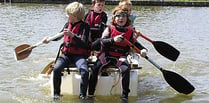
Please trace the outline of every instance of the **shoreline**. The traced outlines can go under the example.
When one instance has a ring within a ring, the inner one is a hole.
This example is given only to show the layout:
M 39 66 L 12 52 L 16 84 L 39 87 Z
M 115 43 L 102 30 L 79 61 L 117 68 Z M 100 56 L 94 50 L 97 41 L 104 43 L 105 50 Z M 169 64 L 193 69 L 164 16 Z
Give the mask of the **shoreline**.
M 134 5 L 143 6 L 182 6 L 199 7 L 209 7 L 209 2 L 188 2 L 172 1 L 141 1 L 136 0 L 132 1 L 133 6 Z M 91 0 L 74 0 L 70 1 L 66 0 L 0 0 L 0 2 L 5 3 L 32 3 L 49 4 L 67 4 L 71 2 L 76 1 L 80 2 L 84 4 L 91 4 Z M 118 5 L 119 1 L 120 0 L 107 0 L 105 1 L 106 5 Z

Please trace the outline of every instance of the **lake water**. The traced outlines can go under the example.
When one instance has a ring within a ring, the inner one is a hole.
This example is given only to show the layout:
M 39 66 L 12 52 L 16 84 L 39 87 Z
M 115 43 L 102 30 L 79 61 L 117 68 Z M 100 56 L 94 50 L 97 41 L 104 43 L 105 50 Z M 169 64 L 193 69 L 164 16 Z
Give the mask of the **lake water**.
M 176 62 L 173 62 L 160 55 L 154 48 L 152 44 L 141 38 L 139 40 L 149 51 L 148 55 L 156 62 L 165 69 L 179 74 L 188 80 L 196 89 L 192 94 L 188 95 L 179 94 L 167 84 L 161 72 L 144 59 L 140 59 L 140 63 L 143 69 L 139 71 L 138 92 L 138 96 L 135 98 L 130 98 L 128 102 L 132 103 L 136 102 L 141 103 L 209 103 L 209 69 L 209 14 L 209 7 L 158 7 L 134 6 L 132 13 L 137 16 L 135 23 L 136 29 L 153 40 L 158 41 L 163 41 L 170 44 L 179 50 L 181 53 Z M 46 45 L 39 46 L 33 50 L 29 57 L 21 61 L 15 61 L 13 53 L 14 53 L 14 48 L 25 43 L 31 45 L 36 43 L 46 36 L 52 36 L 60 31 L 67 20 L 64 9 L 66 5 L 56 4 L 0 4 L 0 63 L 0 101 L 3 103 L 44 103 L 53 102 L 48 83 L 48 79 L 39 78 L 40 73 L 47 64 L 55 58 L 59 46 L 62 41 L 56 42 L 52 42 Z M 103 97 L 96 97 L 94 103 L 113 103 L 120 102 L 119 96 Z M 70 96 L 64 96 L 60 102 L 63 103 L 75 103 L 79 102 L 78 97 Z M 114 6 L 106 6 L 106 10 L 110 21 L 111 18 L 111 11 Z M 86 10 L 90 7 L 86 6 Z

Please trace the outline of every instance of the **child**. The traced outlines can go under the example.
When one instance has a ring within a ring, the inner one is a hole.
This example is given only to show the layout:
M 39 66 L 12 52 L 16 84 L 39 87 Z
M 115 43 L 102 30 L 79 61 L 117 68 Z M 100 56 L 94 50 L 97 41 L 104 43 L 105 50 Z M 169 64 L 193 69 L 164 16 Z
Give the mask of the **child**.
M 132 4 L 130 0 L 120 0 L 119 5 L 120 6 L 125 6 L 123 7 L 128 8 L 128 11 L 129 19 L 131 22 L 130 27 L 135 28 L 133 24 L 135 19 L 136 19 L 136 16 L 132 15 L 131 12 L 132 8 Z
M 56 61 L 53 71 L 54 75 L 53 77 L 54 93 L 54 99 L 58 99 L 60 98 L 60 94 L 61 78 L 62 73 L 61 73 L 64 68 L 68 67 L 70 63 L 72 63 L 78 68 L 81 75 L 80 90 L 80 94 L 79 98 L 81 99 L 85 99 L 88 85 L 88 81 L 89 73 L 88 67 L 86 59 L 88 58 L 89 54 L 90 42 L 88 38 L 89 38 L 89 28 L 88 24 L 83 21 L 82 21 L 85 15 L 85 10 L 82 4 L 78 2 L 73 2 L 69 4 L 68 4 L 66 8 L 65 8 L 67 15 L 69 18 L 68 22 L 65 25 L 63 31 L 64 29 L 64 41 L 62 49 L 62 54 Z M 42 41 L 45 43 L 47 43 L 48 42 L 46 38 Z
M 141 50 L 141 56 L 144 57 L 146 56 L 146 49 L 141 45 L 137 42 L 132 30 L 129 26 L 130 25 L 130 21 L 128 17 L 127 9 L 125 10 L 118 6 L 113 10 L 113 14 L 114 16 L 112 20 L 111 25 L 107 27 L 104 31 L 102 35 L 101 41 L 102 49 L 102 54 L 99 56 L 92 69 L 92 72 L 90 76 L 89 87 L 88 94 L 89 92 L 89 97 L 93 97 L 94 95 L 95 90 L 98 78 L 98 75 L 101 68 L 109 64 L 117 66 L 120 70 L 122 74 L 122 94 L 121 99 L 124 100 L 128 100 L 128 95 L 130 91 L 129 87 L 130 79 L 130 65 L 127 60 L 126 58 L 130 50 L 130 47 L 124 42 L 123 41 L 123 37 L 131 42 Z
M 90 30 L 92 42 L 93 42 L 92 49 L 98 51 L 100 50 L 100 40 L 102 33 L 104 30 L 106 26 L 107 18 L 107 14 L 104 12 L 105 0 L 92 0 L 92 7 L 88 13 L 87 15 L 86 13 L 85 20 L 84 18 L 85 22 L 87 22 L 90 26 Z

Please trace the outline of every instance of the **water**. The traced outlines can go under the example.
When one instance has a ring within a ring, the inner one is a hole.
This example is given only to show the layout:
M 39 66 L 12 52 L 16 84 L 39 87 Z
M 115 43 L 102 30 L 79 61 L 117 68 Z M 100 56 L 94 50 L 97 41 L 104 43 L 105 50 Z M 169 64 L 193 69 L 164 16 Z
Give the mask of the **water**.
M 192 94 L 188 95 L 179 94 L 167 84 L 161 72 L 144 59 L 141 59 L 141 65 L 143 68 L 139 74 L 139 79 L 138 96 L 135 98 L 130 98 L 129 102 L 148 103 L 205 103 L 209 102 L 209 86 L 207 85 L 209 82 L 209 56 L 208 58 L 209 52 L 209 28 L 209 8 L 205 7 L 156 7 L 134 6 L 132 13 L 138 16 L 135 22 L 136 29 L 153 40 L 166 42 L 178 49 L 181 53 L 177 61 L 173 62 L 163 57 L 153 48 L 152 44 L 141 38 L 138 39 L 143 45 L 149 49 L 148 55 L 156 62 L 165 69 L 176 72 L 181 75 L 194 85 L 196 89 Z M 46 65 L 55 58 L 58 47 L 61 41 L 55 42 L 35 48 L 27 59 L 20 61 L 15 61 L 13 53 L 15 47 L 25 43 L 31 45 L 41 41 L 42 37 L 54 35 L 59 32 L 67 20 L 64 9 L 66 5 L 54 4 L 7 4 L 0 4 L 0 49 L 1 47 L 0 56 L 0 102 L 21 103 L 53 102 L 52 100 L 48 83 L 48 79 L 39 78 L 39 74 Z M 102 103 L 120 102 L 119 96 L 113 96 L 109 97 L 96 97 L 95 102 Z M 75 103 L 80 102 L 77 97 L 71 96 L 64 96 L 60 102 L 67 103 Z M 111 11 L 114 6 L 106 6 L 106 11 L 108 12 L 109 20 L 111 19 Z

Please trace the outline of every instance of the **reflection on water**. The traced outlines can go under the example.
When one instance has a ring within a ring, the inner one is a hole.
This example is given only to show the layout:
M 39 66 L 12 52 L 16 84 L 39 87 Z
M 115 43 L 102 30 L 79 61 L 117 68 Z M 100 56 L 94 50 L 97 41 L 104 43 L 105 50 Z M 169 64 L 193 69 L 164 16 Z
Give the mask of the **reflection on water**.
M 190 94 L 189 96 L 183 95 L 177 95 L 175 96 L 170 98 L 166 98 L 159 101 L 159 103 L 181 103 L 185 101 L 192 100 L 192 96 Z
M 134 6 L 132 13 L 138 16 L 137 17 L 135 24 L 137 30 L 154 40 L 164 41 L 172 45 L 180 51 L 181 53 L 177 61 L 175 62 L 170 61 L 162 56 L 153 48 L 152 44 L 141 38 L 138 39 L 145 47 L 149 49 L 149 57 L 151 57 L 165 69 L 173 71 L 178 73 L 190 81 L 196 88 L 195 92 L 187 96 L 178 93 L 167 84 L 162 75 L 162 73 L 145 60 L 141 58 L 141 65 L 143 68 L 139 74 L 139 79 L 138 96 L 135 98 L 130 98 L 129 102 L 140 102 L 147 103 L 151 102 L 170 103 L 178 103 L 205 102 L 209 101 L 209 91 L 207 83 L 209 80 L 208 71 L 209 63 L 209 49 L 208 45 L 209 37 L 209 8 L 205 7 L 204 8 L 198 7 L 156 7 Z M 18 62 L 14 60 L 13 52 L 15 47 L 24 43 L 32 45 L 40 41 L 44 36 L 53 35 L 60 31 L 67 20 L 64 9 L 66 5 L 56 4 L 10 4 L 12 6 L 0 4 L 0 49 L 1 47 L 0 56 L 0 79 L 0 100 L 3 102 L 22 102 L 26 103 L 48 102 L 52 102 L 48 80 L 39 78 L 38 75 L 45 66 L 56 57 L 56 53 L 61 42 L 55 42 L 35 48 L 27 59 Z M 94 101 L 95 103 L 108 102 L 121 102 L 119 96 L 103 97 L 97 96 Z M 75 103 L 80 102 L 77 97 L 71 96 L 63 96 L 62 100 L 57 102 L 71 102 Z M 107 11 L 109 19 L 111 19 L 111 11 L 114 6 L 106 6 L 105 10 Z M 89 6 L 86 6 L 86 11 Z

